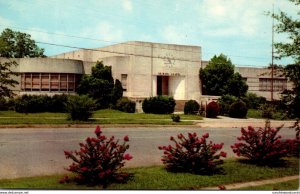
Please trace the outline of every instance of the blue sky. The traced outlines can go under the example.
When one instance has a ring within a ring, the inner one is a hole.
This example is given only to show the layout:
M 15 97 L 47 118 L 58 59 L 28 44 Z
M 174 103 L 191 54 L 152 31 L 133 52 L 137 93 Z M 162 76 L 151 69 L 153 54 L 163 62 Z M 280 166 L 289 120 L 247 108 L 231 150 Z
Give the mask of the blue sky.
M 84 0 L 0 0 L 0 29 L 9 28 L 31 34 L 33 39 L 37 41 L 86 48 L 94 48 L 132 40 L 202 46 L 202 60 L 209 60 L 213 55 L 222 53 L 228 56 L 236 66 L 267 66 L 271 61 L 271 43 L 272 19 L 264 13 L 271 10 L 274 2 L 275 13 L 281 10 L 295 16 L 298 10 L 293 4 L 286 0 Z M 40 47 L 45 48 L 45 55 L 54 55 L 75 49 L 39 44 Z M 275 34 L 275 41 L 287 41 L 285 36 Z M 288 64 L 292 60 L 287 59 L 274 62 L 278 64 Z

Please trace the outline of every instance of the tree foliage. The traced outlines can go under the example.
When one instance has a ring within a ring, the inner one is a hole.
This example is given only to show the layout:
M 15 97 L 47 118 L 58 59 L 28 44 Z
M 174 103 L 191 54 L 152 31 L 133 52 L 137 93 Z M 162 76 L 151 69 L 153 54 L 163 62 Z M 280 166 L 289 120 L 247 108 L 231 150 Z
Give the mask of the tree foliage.
M 31 38 L 29 34 L 18 32 L 7 28 L 1 33 L 0 38 L 0 57 L 11 58 L 35 57 L 45 57 L 44 53 L 44 49 L 39 48 Z M 11 97 L 13 94 L 12 89 L 18 82 L 12 78 L 18 75 L 17 73 L 12 71 L 12 68 L 18 64 L 12 60 L 6 62 L 0 63 L 0 96 L 5 97 Z
M 34 40 L 31 39 L 31 35 L 24 33 L 12 30 L 8 28 L 1 33 L 0 38 L 0 57 L 13 58 L 34 57 L 45 57 L 43 48 L 39 48 L 36 44 Z
M 220 56 L 215 56 L 210 60 L 208 65 L 204 69 L 200 69 L 200 77 L 202 85 L 203 94 L 221 96 L 227 94 L 233 95 L 239 97 L 245 95 L 248 89 L 248 87 L 243 79 L 239 73 L 234 73 L 234 66 L 229 58 L 223 54 L 218 55 Z
M 122 97 L 121 93 L 120 84 L 122 84 L 116 81 L 116 85 L 114 87 L 114 81 L 112 75 L 112 71 L 110 66 L 106 66 L 101 62 L 97 62 L 95 66 L 93 68 L 92 66 L 91 75 L 85 75 L 83 76 L 77 89 L 77 93 L 80 94 L 85 94 L 91 97 L 97 101 L 97 104 L 98 108 L 107 108 L 112 103 L 116 103 L 118 99 Z
M 122 98 L 123 96 L 123 90 L 122 83 L 117 79 L 116 79 L 114 87 L 112 91 L 112 98 L 111 100 L 113 104 L 116 104 L 118 100 Z
M 278 24 L 276 25 L 276 29 L 277 33 L 282 33 L 287 34 L 290 41 L 286 42 L 281 42 L 275 43 L 275 48 L 277 49 L 277 53 L 279 54 L 278 58 L 288 57 L 292 57 L 296 63 L 287 65 L 284 69 L 285 76 L 289 78 L 294 84 L 293 91 L 287 91 L 284 93 L 283 100 L 286 100 L 286 104 L 288 105 L 288 109 L 290 114 L 296 117 L 300 117 L 300 110 L 299 112 L 300 104 L 300 22 L 299 18 L 295 19 L 290 16 L 286 13 L 281 11 L 279 14 L 272 14 L 273 18 L 277 20 Z M 300 0 L 289 0 L 294 3 L 295 3 L 296 7 L 300 5 Z M 300 14 L 298 10 L 298 17 Z
M 13 91 L 10 89 L 13 87 L 17 84 L 19 82 L 12 78 L 18 75 L 18 73 L 12 71 L 12 67 L 15 66 L 17 66 L 17 63 L 13 61 L 9 62 L 0 63 L 0 97 L 9 97 L 13 96 Z

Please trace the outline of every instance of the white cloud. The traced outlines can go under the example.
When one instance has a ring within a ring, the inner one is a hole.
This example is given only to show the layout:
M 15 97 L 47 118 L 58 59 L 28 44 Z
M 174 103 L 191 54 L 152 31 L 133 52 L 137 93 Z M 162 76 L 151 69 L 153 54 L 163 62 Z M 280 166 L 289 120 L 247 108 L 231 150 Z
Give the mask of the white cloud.
M 164 27 L 159 31 L 158 32 L 161 37 L 162 41 L 166 43 L 176 44 L 187 45 L 191 44 L 193 45 L 197 45 L 196 41 L 200 38 L 199 37 L 198 29 L 195 28 L 195 26 L 191 25 L 187 23 L 188 24 L 175 25 L 171 24 Z
M 44 30 L 39 28 L 30 28 L 30 30 L 31 31 L 25 32 L 30 34 L 32 39 L 37 41 L 46 42 L 52 42 L 53 40 L 54 39 L 50 38 L 48 33 L 46 33 L 48 32 Z M 53 35 L 52 36 L 53 38 Z
M 86 29 L 82 31 L 80 36 L 88 37 L 97 39 L 101 40 L 110 41 L 121 41 L 123 38 L 123 31 L 112 24 L 106 21 L 102 21 L 104 22 L 101 22 L 92 27 Z
M 4 18 L 0 16 L 0 29 L 1 31 L 5 29 L 5 28 L 9 28 L 14 25 L 14 22 L 8 19 Z
M 127 12 L 131 12 L 133 9 L 133 8 L 131 0 L 123 0 L 123 6 L 124 10 L 129 11 Z
M 169 43 L 184 43 L 186 39 L 186 35 L 182 31 L 183 28 L 178 28 L 172 25 L 168 25 L 163 29 L 161 33 L 163 37 L 163 39 Z
M 273 0 L 258 1 L 242 0 L 204 0 L 199 6 L 199 12 L 201 25 L 204 32 L 204 34 L 212 36 L 234 36 L 236 35 L 250 37 L 254 37 L 260 35 L 261 30 L 265 28 L 265 20 L 262 19 L 269 17 L 263 14 L 272 8 L 272 4 Z

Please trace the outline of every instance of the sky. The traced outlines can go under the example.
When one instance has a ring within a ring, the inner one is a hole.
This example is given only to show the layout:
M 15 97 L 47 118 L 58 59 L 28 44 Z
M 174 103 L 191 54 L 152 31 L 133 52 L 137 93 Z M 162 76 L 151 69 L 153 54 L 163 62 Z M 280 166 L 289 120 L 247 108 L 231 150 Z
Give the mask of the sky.
M 45 55 L 50 56 L 74 50 L 74 48 L 55 46 L 42 43 L 51 43 L 73 47 L 88 48 L 96 48 L 128 41 L 141 41 L 187 45 L 202 46 L 202 60 L 209 60 L 215 55 L 224 54 L 230 58 L 233 64 L 237 66 L 266 67 L 272 62 L 272 18 L 265 13 L 271 11 L 274 3 L 274 12 L 284 11 L 293 17 L 297 16 L 297 7 L 287 0 L 83 0 L 0 0 L 0 33 L 6 28 L 30 34 L 35 41 L 40 42 L 38 46 L 45 49 Z M 287 36 L 274 33 L 274 42 L 288 42 Z M 274 63 L 283 65 L 292 63 L 292 59 L 275 60 Z

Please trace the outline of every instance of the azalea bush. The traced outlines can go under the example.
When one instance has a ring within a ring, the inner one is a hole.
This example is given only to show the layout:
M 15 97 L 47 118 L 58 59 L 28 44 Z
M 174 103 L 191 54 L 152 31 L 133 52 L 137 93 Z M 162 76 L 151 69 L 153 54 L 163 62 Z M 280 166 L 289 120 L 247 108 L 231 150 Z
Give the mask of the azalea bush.
M 260 128 L 256 129 L 250 126 L 249 125 L 248 129 L 242 128 L 241 131 L 242 135 L 236 139 L 239 141 L 230 147 L 237 156 L 242 156 L 248 159 L 257 164 L 261 164 L 266 165 L 273 164 L 280 161 L 281 158 L 286 156 L 289 154 L 289 150 L 293 150 L 294 140 L 288 139 L 284 141 L 280 139 L 283 138 L 278 133 L 282 127 L 279 127 L 275 129 L 268 126 L 264 128 Z
M 132 156 L 126 152 L 129 147 L 128 143 L 129 139 L 127 135 L 124 138 L 124 142 L 120 145 L 119 140 L 115 140 L 115 137 L 113 136 L 109 138 L 103 135 L 101 130 L 98 125 L 95 131 L 96 138 L 92 138 L 88 137 L 86 140 L 86 143 L 79 143 L 81 149 L 77 151 L 63 151 L 67 159 L 72 159 L 73 163 L 69 167 L 67 170 L 72 172 L 76 174 L 76 177 L 74 179 L 77 183 L 91 185 L 101 185 L 106 186 L 110 183 L 115 182 L 126 182 L 130 176 L 128 173 L 118 171 L 125 165 L 125 160 L 131 160 Z M 64 177 L 60 182 L 64 182 L 64 180 L 69 180 Z
M 170 145 L 166 146 L 159 146 L 158 148 L 163 151 L 164 154 L 161 159 L 167 170 L 175 172 L 188 172 L 198 174 L 211 174 L 216 172 L 220 169 L 216 167 L 223 163 L 222 157 L 226 157 L 226 153 L 222 151 L 223 143 L 219 144 L 215 144 L 210 141 L 208 143 L 207 139 L 209 136 L 208 132 L 201 137 L 198 137 L 196 133 L 188 133 L 188 137 L 185 137 L 182 133 L 177 136 L 177 140 L 171 136 L 170 139 L 175 145 L 175 146 Z

